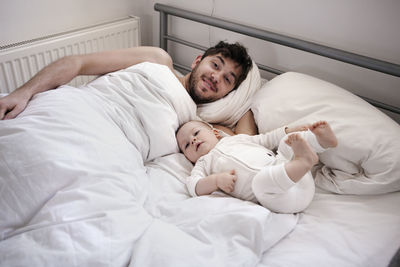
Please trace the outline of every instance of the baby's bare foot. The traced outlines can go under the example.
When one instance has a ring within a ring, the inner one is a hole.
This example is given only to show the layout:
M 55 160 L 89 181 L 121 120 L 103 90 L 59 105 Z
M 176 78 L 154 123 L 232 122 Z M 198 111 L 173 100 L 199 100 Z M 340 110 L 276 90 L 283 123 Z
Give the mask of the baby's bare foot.
M 317 155 L 307 142 L 298 134 L 291 134 L 285 142 L 293 149 L 294 155 L 294 159 L 302 160 L 303 161 L 307 164 L 308 164 L 310 168 L 316 164 L 318 163 L 318 157 Z
M 317 139 L 320 145 L 324 148 L 329 148 L 336 147 L 338 142 L 336 137 L 329 124 L 325 121 L 318 121 L 310 126 L 310 130 L 313 132 Z

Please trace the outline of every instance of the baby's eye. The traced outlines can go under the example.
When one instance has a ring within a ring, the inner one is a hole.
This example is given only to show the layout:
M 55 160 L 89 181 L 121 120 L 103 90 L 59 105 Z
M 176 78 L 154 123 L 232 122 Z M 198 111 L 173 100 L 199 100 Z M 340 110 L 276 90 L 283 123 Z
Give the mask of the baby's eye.
M 185 150 L 188 148 L 189 144 L 190 143 L 186 143 L 185 147 L 184 145 Z
M 213 63 L 214 68 L 218 69 L 218 64 L 214 62 Z
M 194 136 L 197 136 L 200 130 L 197 130 L 194 134 Z
M 227 77 L 225 77 L 225 81 L 229 84 L 231 83 L 231 80 Z

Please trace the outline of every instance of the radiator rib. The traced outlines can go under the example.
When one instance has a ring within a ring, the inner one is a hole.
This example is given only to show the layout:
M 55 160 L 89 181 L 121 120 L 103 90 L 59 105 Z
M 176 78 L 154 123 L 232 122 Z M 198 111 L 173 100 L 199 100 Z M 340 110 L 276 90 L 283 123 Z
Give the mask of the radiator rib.
M 45 66 L 54 61 L 64 56 L 96 52 L 100 51 L 132 47 L 140 45 L 140 24 L 139 18 L 133 16 L 128 18 L 67 32 L 25 41 L 0 47 L 0 93 L 8 93 L 14 90 L 26 82 L 35 74 Z M 71 81 L 69 85 L 78 86 L 92 80 L 94 76 L 79 76 Z

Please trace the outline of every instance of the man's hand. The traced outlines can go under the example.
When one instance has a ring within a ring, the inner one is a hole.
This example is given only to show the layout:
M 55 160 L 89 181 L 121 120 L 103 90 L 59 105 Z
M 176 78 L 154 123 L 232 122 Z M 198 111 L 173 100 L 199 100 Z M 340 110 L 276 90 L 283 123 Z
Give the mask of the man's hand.
M 234 170 L 233 170 L 229 172 L 225 172 L 217 174 L 217 187 L 223 191 L 227 193 L 229 193 L 233 192 L 235 187 L 235 183 L 237 179 L 237 177 Z
M 31 97 L 32 96 L 28 93 L 22 90 L 16 90 L 14 91 L 8 95 L 2 98 L 0 98 L 0 120 L 9 119 L 10 119 L 14 118 L 24 110 L 28 103 Z

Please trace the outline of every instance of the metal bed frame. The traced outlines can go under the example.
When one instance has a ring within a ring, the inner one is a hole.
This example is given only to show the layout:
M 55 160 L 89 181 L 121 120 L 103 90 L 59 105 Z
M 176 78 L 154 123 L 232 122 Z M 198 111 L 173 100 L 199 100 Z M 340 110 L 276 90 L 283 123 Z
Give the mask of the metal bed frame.
M 315 43 L 302 40 L 268 31 L 263 30 L 237 23 L 209 16 L 162 4 L 156 3 L 153 8 L 160 13 L 160 47 L 168 52 L 168 41 L 182 44 L 200 50 L 205 50 L 208 48 L 173 36 L 168 34 L 168 15 L 182 18 L 231 31 L 246 35 L 252 37 L 315 54 L 376 71 L 398 77 L 400 77 L 400 65 L 345 51 Z M 365 100 L 377 107 L 400 115 L 400 108 L 390 105 L 368 98 L 360 96 Z M 283 71 L 257 63 L 258 67 L 261 69 L 278 75 L 283 73 Z M 175 67 L 182 70 L 191 71 L 191 69 L 178 63 L 174 63 Z

